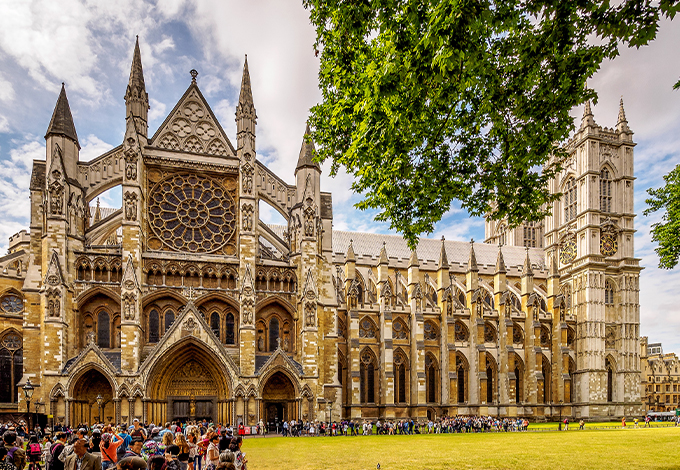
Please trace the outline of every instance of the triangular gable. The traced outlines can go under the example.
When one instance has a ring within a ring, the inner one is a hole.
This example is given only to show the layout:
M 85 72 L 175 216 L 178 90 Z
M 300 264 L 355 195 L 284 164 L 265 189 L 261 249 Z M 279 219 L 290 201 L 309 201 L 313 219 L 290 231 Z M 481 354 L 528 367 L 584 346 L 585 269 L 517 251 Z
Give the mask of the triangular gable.
M 151 146 L 176 151 L 227 157 L 235 157 L 236 152 L 223 129 L 196 84 L 192 83 L 179 101 L 151 139 Z
M 62 372 L 65 375 L 78 369 L 80 365 L 95 363 L 106 369 L 110 373 L 114 375 L 119 373 L 95 342 L 90 342 L 85 349 L 83 349 L 79 355 L 73 360 L 68 361 Z
M 121 283 L 122 287 L 129 290 L 137 289 L 139 286 L 135 272 L 133 264 L 132 256 L 129 254 L 123 277 Z
M 294 361 L 279 347 L 275 351 L 257 372 L 261 376 L 265 375 L 269 369 L 280 367 L 282 367 L 293 373 L 299 377 L 302 377 L 302 372 L 300 369 L 298 364 Z
M 44 280 L 44 285 L 54 286 L 63 285 L 63 277 L 58 257 L 57 252 L 53 250 L 51 257 Z
M 201 342 L 211 350 L 217 357 L 226 362 L 227 367 L 234 376 L 239 376 L 238 368 L 229 354 L 196 307 L 192 300 L 190 300 L 184 308 L 178 315 L 172 325 L 157 344 L 140 367 L 140 373 L 150 369 L 159 356 L 173 345 L 188 336 L 192 336 Z

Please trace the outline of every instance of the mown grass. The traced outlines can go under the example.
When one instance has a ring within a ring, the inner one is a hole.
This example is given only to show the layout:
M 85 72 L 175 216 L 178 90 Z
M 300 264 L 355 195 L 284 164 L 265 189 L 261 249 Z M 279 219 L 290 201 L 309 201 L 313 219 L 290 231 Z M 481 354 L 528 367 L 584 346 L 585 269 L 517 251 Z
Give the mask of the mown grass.
M 424 435 L 404 436 L 378 436 L 299 438 L 263 438 L 245 439 L 242 450 L 247 454 L 249 470 L 285 469 L 308 470 L 316 469 L 347 470 L 376 469 L 378 462 L 381 470 L 500 469 L 667 469 L 680 469 L 680 428 L 630 428 L 624 429 L 572 431 L 568 432 L 540 432 Z

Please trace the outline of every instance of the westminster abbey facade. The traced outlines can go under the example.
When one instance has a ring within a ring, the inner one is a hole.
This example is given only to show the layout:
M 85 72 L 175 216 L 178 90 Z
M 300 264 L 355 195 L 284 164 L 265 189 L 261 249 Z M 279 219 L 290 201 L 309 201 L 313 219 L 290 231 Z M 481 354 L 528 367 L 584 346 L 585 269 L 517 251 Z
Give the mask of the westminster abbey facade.
M 305 133 L 291 186 L 258 161 L 256 150 L 256 114 L 246 61 L 236 113 L 237 134 L 232 144 L 200 91 L 195 72 L 185 93 L 152 136 L 147 127 L 149 102 L 137 43 L 126 93 L 126 129 L 121 145 L 88 162 L 79 161 L 79 140 L 63 86 L 46 134 L 46 159 L 34 162 L 30 186 L 30 228 L 11 237 L 9 253 L 0 259 L 0 375 L 0 413 L 14 415 L 26 412 L 21 387 L 29 380 L 36 388 L 31 410 L 60 423 L 129 422 L 134 418 L 153 423 L 208 418 L 216 422 L 254 424 L 259 421 L 423 418 L 460 414 L 519 416 L 540 420 L 559 415 L 596 420 L 641 412 L 638 284 L 640 268 L 633 249 L 633 139 L 622 106 L 615 129 L 597 125 L 588 105 L 580 127 L 567 146 L 572 156 L 550 190 L 565 193 L 546 220 L 509 230 L 503 222 L 487 221 L 485 244 L 423 239 L 413 252 L 399 236 L 334 231 L 332 197 L 320 185 L 320 167 L 313 159 L 314 145 Z M 260 204 L 269 204 L 285 218 L 287 225 L 267 225 L 259 219 Z M 120 186 L 120 209 L 99 208 L 97 196 Z

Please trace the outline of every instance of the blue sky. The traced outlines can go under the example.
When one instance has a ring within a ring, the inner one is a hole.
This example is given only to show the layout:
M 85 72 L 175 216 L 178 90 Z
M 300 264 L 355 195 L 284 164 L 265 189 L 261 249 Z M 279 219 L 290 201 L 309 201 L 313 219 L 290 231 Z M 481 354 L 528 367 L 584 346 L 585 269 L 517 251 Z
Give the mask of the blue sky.
M 8 236 L 28 226 L 29 201 L 28 191 L 32 159 L 44 159 L 44 136 L 62 81 L 66 87 L 82 149 L 80 158 L 87 161 L 121 143 L 124 129 L 124 100 L 135 35 L 139 35 L 146 83 L 151 102 L 149 134 L 153 134 L 189 84 L 192 67 L 199 71 L 198 84 L 231 140 L 235 141 L 234 115 L 244 56 L 248 54 L 258 124 L 257 135 L 258 157 L 288 183 L 292 183 L 308 110 L 321 97 L 317 87 L 318 61 L 313 54 L 314 31 L 299 0 L 192 0 L 118 0 L 112 3 L 93 0 L 40 0 L 17 2 L 1 1 L 0 27 L 0 205 L 3 209 L 0 230 L 0 250 L 6 250 Z M 641 333 L 663 343 L 666 351 L 680 351 L 680 267 L 671 272 L 659 271 L 648 229 L 659 217 L 643 217 L 645 189 L 661 185 L 661 177 L 680 161 L 680 93 L 670 89 L 680 75 L 677 48 L 680 40 L 678 24 L 663 23 L 657 41 L 650 47 L 624 51 L 616 61 L 606 64 L 589 83 L 599 94 L 599 104 L 593 108 L 598 124 L 612 128 L 616 122 L 619 98 L 624 97 L 627 117 L 636 142 L 635 208 L 637 213 L 636 256 L 642 258 L 641 298 Z M 333 193 L 335 229 L 389 233 L 388 225 L 373 222 L 370 213 L 359 213 L 351 207 L 359 198 L 348 190 L 352 179 L 343 173 L 331 181 L 325 164 L 322 185 Z M 462 240 L 484 239 L 483 220 L 470 218 L 458 207 L 452 207 L 431 236 Z M 120 207 L 120 194 L 114 191 L 101 196 L 103 206 Z M 262 210 L 262 218 L 277 221 L 273 210 Z M 582 110 L 576 108 L 572 114 L 580 119 Z

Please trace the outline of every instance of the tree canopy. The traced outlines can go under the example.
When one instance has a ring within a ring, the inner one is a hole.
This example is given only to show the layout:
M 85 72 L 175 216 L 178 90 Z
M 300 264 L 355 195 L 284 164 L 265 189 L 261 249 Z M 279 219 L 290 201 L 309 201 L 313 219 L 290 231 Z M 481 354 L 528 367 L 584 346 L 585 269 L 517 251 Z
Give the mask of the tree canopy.
M 550 194 L 547 183 L 559 170 L 565 154 L 561 146 L 574 127 L 569 111 L 597 95 L 585 85 L 605 60 L 617 57 L 620 47 L 640 47 L 655 38 L 661 17 L 673 17 L 679 8 L 676 0 L 650 1 L 630 0 L 616 5 L 597 1 L 438 0 L 302 0 L 317 31 L 316 50 L 321 54 L 319 75 L 322 101 L 310 111 L 318 161 L 332 159 L 332 175 L 342 166 L 355 177 L 352 189 L 362 195 L 358 209 L 379 209 L 378 218 L 403 234 L 413 248 L 420 233 L 430 232 L 456 199 L 473 217 L 488 214 L 497 219 L 507 217 L 510 225 L 544 217 L 559 194 Z
M 652 240 L 660 244 L 655 250 L 660 259 L 659 268 L 672 269 L 678 264 L 680 256 L 680 163 L 668 175 L 664 176 L 664 185 L 657 189 L 651 188 L 647 191 L 650 197 L 645 201 L 650 207 L 644 211 L 645 216 L 661 210 L 664 211 L 661 222 L 654 223 L 651 228 Z

